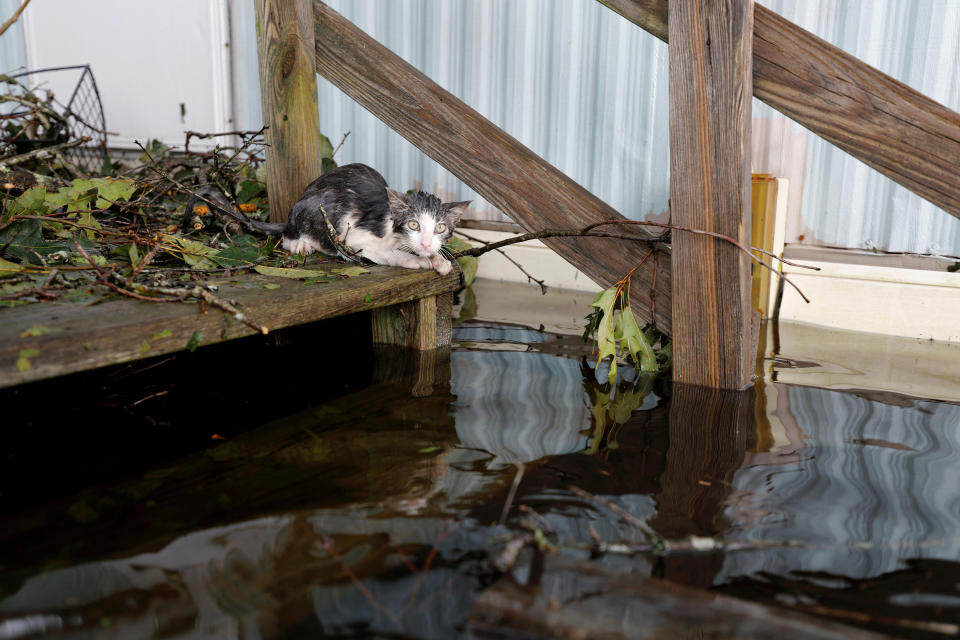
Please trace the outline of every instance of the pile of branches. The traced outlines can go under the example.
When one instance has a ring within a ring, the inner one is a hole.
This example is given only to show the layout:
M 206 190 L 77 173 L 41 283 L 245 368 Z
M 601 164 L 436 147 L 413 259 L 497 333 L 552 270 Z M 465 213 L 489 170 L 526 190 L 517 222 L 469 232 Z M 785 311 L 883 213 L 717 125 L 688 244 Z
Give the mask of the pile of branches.
M 7 112 L 0 141 L 0 307 L 54 300 L 89 304 L 116 295 L 161 302 L 195 298 L 236 313 L 227 300 L 220 300 L 205 283 L 209 277 L 259 267 L 288 267 L 299 263 L 297 258 L 277 249 L 275 240 L 255 231 L 248 220 L 269 220 L 264 161 L 263 130 L 211 134 L 187 132 L 183 148 L 176 150 L 154 139 L 122 161 L 106 160 L 99 176 L 85 175 L 62 155 L 67 123 L 47 99 L 16 84 L 17 90 L 0 96 L 0 112 Z M 198 138 L 224 142 L 198 151 L 190 149 Z M 324 165 L 332 167 L 334 150 L 327 144 Z

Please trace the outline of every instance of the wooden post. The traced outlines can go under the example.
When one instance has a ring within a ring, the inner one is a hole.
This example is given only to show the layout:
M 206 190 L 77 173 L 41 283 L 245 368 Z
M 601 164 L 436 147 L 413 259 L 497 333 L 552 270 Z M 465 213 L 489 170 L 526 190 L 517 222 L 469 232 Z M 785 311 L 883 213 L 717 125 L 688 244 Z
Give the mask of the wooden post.
M 450 345 L 452 334 L 451 312 L 452 304 L 452 292 L 423 298 L 408 302 L 374 309 L 372 318 L 373 340 L 374 344 L 392 344 L 420 350 L 429 350 Z
M 748 246 L 751 240 L 750 141 L 753 11 L 753 0 L 674 0 L 669 11 L 670 136 L 671 150 L 671 213 L 674 224 L 718 232 Z M 731 244 L 715 238 L 674 231 L 671 263 L 673 276 L 672 307 L 675 381 L 722 389 L 742 389 L 751 381 L 756 350 L 752 328 L 750 257 Z
M 266 133 L 267 188 L 271 207 L 271 221 L 283 222 L 306 186 L 321 174 L 321 148 L 314 53 L 313 9 L 310 0 L 255 0 L 257 23 L 257 39 L 263 122 L 269 127 Z

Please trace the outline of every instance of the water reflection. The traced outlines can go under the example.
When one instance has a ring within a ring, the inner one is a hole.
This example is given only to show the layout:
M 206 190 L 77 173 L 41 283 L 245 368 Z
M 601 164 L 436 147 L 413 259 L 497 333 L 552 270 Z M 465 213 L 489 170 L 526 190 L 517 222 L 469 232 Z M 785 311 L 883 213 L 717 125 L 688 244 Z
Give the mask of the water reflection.
M 265 425 L 160 468 L 0 516 L 0 639 L 40 636 L 68 638 L 262 638 L 304 636 L 452 638 L 460 635 L 476 595 L 497 577 L 487 559 L 531 517 L 563 555 L 640 575 L 661 577 L 799 608 L 824 603 L 869 615 L 880 607 L 896 607 L 896 617 L 958 619 L 960 500 L 957 493 L 960 406 L 884 394 L 849 393 L 767 382 L 740 394 L 658 384 L 649 379 L 621 379 L 615 389 L 600 383 L 574 342 L 527 328 L 466 324 L 456 330 L 460 347 L 452 353 L 374 352 L 370 387 Z M 623 555 L 591 553 L 596 541 L 643 542 L 638 529 L 600 503 L 572 494 L 570 485 L 581 486 L 672 539 L 695 535 L 762 542 L 795 540 L 798 545 L 721 554 Z M 522 583 L 533 580 L 535 561 L 518 563 L 512 577 Z M 569 576 L 553 575 L 544 584 L 565 585 Z M 511 488 L 517 467 L 525 469 L 518 487 Z
M 826 572 L 856 579 L 875 577 L 904 568 L 904 558 L 936 558 L 956 560 L 960 555 L 960 495 L 956 489 L 960 481 L 960 406 L 898 397 L 879 402 L 860 395 L 815 388 L 782 385 L 777 393 L 804 436 L 804 444 L 790 461 L 747 465 L 736 473 L 733 484 L 741 496 L 727 514 L 733 522 L 728 535 L 758 540 L 803 540 L 804 547 L 729 555 L 717 582 L 755 573 Z

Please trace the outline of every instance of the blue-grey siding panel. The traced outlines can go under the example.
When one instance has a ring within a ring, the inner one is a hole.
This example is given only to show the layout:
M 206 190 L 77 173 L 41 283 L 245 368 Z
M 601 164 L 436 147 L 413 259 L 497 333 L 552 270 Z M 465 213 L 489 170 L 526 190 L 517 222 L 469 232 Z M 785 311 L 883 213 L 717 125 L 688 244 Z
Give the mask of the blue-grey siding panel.
M 669 194 L 668 85 L 666 45 L 592 0 L 329 0 L 333 8 L 628 217 L 637 219 L 666 212 Z M 792 179 L 787 241 L 887 250 L 960 255 L 960 222 L 754 100 L 754 172 L 770 172 Z M 955 110 L 960 110 L 960 1 L 941 0 L 763 0 L 766 6 Z M 319 85 L 321 127 L 336 145 L 345 131 L 353 132 L 337 157 L 340 162 L 364 162 L 379 168 L 396 188 L 422 187 L 454 199 L 479 199 L 467 187 L 321 78 Z M 238 92 L 257 92 L 252 1 L 238 0 L 233 4 L 235 21 L 246 13 L 244 33 L 238 33 L 237 51 L 246 52 L 238 63 Z M 238 101 L 238 120 L 250 129 L 259 125 L 257 99 Z

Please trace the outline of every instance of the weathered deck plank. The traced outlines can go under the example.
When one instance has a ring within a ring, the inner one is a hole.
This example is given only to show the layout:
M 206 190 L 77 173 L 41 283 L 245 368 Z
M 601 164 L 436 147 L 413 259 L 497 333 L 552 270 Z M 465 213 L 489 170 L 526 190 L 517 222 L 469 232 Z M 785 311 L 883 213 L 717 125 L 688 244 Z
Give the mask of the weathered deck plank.
M 204 315 L 199 304 L 182 303 L 160 304 L 123 298 L 109 300 L 93 307 L 50 302 L 0 310 L 0 387 L 4 387 L 162 354 L 183 350 L 196 332 L 201 335 L 200 346 L 255 334 L 252 329 L 217 309 L 208 307 Z M 441 277 L 436 272 L 377 266 L 371 266 L 368 273 L 328 283 L 305 285 L 301 280 L 246 274 L 212 281 L 220 286 L 217 296 L 237 302 L 244 314 L 272 330 L 452 292 L 459 285 L 459 271 Z M 43 327 L 47 332 L 40 335 L 23 335 L 30 327 Z M 24 352 L 30 368 L 18 369 L 18 361 Z M 263 287 L 268 284 L 278 286 L 270 290 Z

